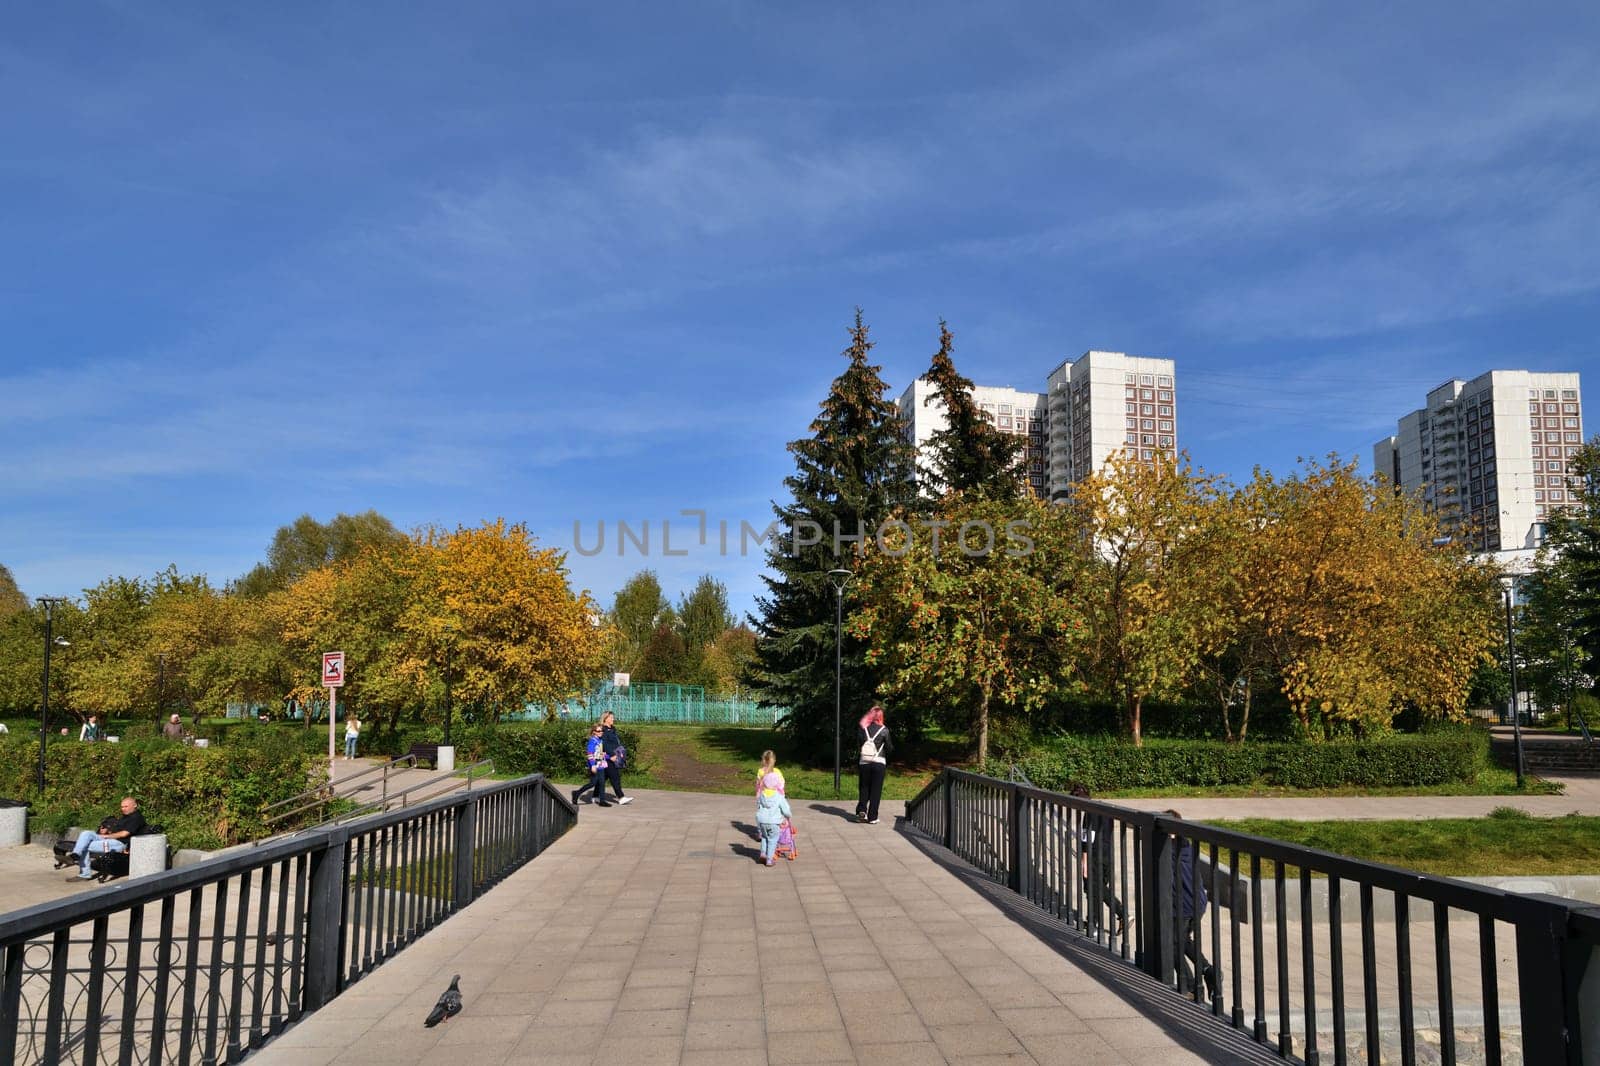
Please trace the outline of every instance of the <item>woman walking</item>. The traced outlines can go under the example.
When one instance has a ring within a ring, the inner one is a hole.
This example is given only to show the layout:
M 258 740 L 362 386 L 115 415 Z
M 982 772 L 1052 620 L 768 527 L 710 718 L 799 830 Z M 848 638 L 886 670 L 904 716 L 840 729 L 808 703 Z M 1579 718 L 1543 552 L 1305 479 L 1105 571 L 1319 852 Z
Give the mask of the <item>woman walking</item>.
M 857 821 L 876 825 L 879 820 L 879 807 L 886 771 L 887 757 L 892 751 L 890 736 L 884 721 L 884 712 L 882 706 L 874 705 L 860 721 L 858 731 L 859 748 Z
M 344 737 L 345 745 L 345 757 L 348 761 L 356 757 L 357 742 L 361 731 L 361 725 L 358 716 L 352 715 L 347 719 Z

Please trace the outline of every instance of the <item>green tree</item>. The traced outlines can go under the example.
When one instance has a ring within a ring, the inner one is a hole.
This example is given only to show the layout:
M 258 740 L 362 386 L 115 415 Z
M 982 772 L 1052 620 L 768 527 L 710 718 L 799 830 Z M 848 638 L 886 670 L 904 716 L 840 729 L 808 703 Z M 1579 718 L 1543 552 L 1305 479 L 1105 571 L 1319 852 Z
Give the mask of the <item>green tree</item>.
M 236 583 L 235 590 L 246 596 L 261 596 L 287 588 L 303 575 L 319 567 L 356 558 L 365 548 L 394 547 L 407 538 L 388 519 L 373 509 L 356 515 L 339 514 L 324 525 L 307 514 L 278 529 L 268 549 L 266 561 L 258 565 Z
M 612 658 L 613 669 L 625 672 L 633 671 L 644 648 L 649 642 L 668 605 L 655 572 L 645 569 L 631 576 L 616 593 L 609 619 L 616 635 Z
M 700 578 L 690 593 L 681 598 L 677 611 L 678 626 L 688 649 L 702 652 L 734 623 L 729 606 L 726 586 L 707 574 Z
M 643 683 L 694 684 L 699 683 L 691 678 L 693 661 L 681 635 L 668 625 L 659 625 L 640 654 L 631 680 Z
M 18 586 L 10 570 L 0 563 L 0 620 L 25 609 L 29 606 L 29 601 Z
M 1025 449 L 1025 438 L 1000 431 L 981 410 L 973 397 L 973 382 L 959 373 L 952 360 L 953 335 L 941 319 L 939 347 L 925 376 L 935 389 L 925 403 L 942 405 L 947 425 L 933 434 L 929 444 L 931 472 L 928 494 L 934 499 L 943 494 L 971 495 L 998 500 L 1014 500 L 1025 494 L 1024 474 L 1021 458 Z
M 999 501 L 951 496 L 935 514 L 949 534 L 936 545 L 931 535 L 916 536 L 909 525 L 870 550 L 861 574 L 862 607 L 851 617 L 851 633 L 868 644 L 868 662 L 887 668 L 886 691 L 916 701 L 937 704 L 947 709 L 946 724 L 970 733 L 980 761 L 987 759 L 991 709 L 998 703 L 1032 712 L 1051 694 L 1080 683 L 1075 674 L 1086 631 L 1077 596 L 1087 563 L 1083 537 L 1070 512 L 1030 499 Z
M 814 758 L 831 751 L 834 720 L 835 593 L 827 571 L 852 564 L 853 555 L 835 554 L 833 537 L 873 535 L 879 523 L 916 500 L 913 453 L 878 367 L 867 360 L 873 344 L 858 308 L 844 355 L 849 365 L 833 382 L 806 436 L 787 445 L 797 469 L 784 480 L 790 501 L 774 507 L 779 533 L 767 550 L 766 595 L 757 598 L 758 615 L 751 618 L 757 635 L 756 659 L 747 676 L 763 704 L 791 709 L 785 721 L 803 757 Z M 843 646 L 843 694 L 852 707 L 872 697 L 878 688 L 883 668 L 867 663 L 863 646 L 858 641 Z

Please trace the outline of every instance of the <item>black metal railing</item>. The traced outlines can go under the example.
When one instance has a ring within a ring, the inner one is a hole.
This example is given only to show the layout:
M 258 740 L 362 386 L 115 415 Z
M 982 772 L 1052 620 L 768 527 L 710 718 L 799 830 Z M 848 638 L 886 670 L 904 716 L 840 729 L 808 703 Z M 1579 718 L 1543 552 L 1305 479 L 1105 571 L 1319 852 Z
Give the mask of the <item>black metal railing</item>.
M 907 820 L 963 859 L 1096 943 L 1284 1057 L 1305 1062 L 1555 1064 L 1600 1061 L 1600 1031 L 1584 1043 L 1581 1019 L 1600 1030 L 1600 910 L 1559 897 L 1519 894 L 1415 872 L 955 770 L 945 770 L 907 805 Z
M 140 1064 L 236 1061 L 336 995 L 538 854 L 576 822 L 576 810 L 539 774 L 337 826 L 317 829 L 117 887 L 0 915 L 0 1066 L 22 1063 Z

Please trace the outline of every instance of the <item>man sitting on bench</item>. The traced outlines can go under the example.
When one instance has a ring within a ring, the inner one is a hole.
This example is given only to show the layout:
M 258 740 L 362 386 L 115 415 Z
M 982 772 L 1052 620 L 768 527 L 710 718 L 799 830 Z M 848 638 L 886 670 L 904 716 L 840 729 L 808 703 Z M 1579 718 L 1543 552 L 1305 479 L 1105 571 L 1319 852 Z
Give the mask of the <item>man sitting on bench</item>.
M 113 853 L 129 850 L 131 837 L 146 831 L 146 822 L 133 797 L 124 797 L 120 805 L 120 815 L 106 821 L 95 831 L 86 830 L 80 833 L 71 857 L 80 864 L 80 872 L 74 880 L 90 880 L 95 876 L 91 870 L 90 859 L 92 853 Z

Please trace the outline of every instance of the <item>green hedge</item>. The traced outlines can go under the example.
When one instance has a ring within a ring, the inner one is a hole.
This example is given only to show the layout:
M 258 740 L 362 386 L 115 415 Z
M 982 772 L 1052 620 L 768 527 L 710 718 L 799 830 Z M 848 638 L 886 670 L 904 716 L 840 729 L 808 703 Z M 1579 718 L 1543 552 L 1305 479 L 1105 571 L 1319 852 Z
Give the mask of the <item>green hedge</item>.
M 301 749 L 293 736 L 274 736 L 269 729 L 226 745 L 202 749 L 155 739 L 92 744 L 53 740 L 47 749 L 46 790 L 42 798 L 35 794 L 38 740 L 0 736 L 0 797 L 33 800 L 32 823 L 36 829 L 63 830 L 72 825 L 91 827 L 115 812 L 121 796 L 132 795 L 139 801 L 147 819 L 167 830 L 170 846 L 212 849 L 259 838 L 269 833 L 259 814 L 264 806 L 303 792 L 322 772 L 316 759 Z
M 1368 741 L 1228 743 L 1213 741 L 1151 739 L 1138 748 L 1125 741 L 1100 738 L 1061 738 L 1012 761 L 1040 788 L 1063 791 L 1078 782 L 1095 792 L 1189 786 L 1258 785 L 1289 788 L 1386 787 L 1424 786 L 1473 781 L 1488 758 L 1488 738 L 1480 733 L 1455 731 L 1413 736 L 1400 736 Z M 1005 777 L 1006 763 L 992 762 L 989 771 Z

